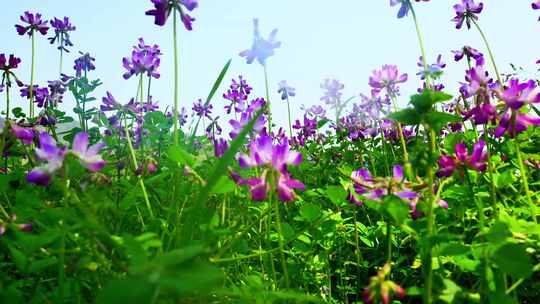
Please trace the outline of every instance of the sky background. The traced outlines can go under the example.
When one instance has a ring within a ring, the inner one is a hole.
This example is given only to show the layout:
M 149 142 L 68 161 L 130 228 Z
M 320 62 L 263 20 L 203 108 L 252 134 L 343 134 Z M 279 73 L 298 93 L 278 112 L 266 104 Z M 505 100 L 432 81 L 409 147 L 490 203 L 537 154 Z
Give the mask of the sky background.
M 400 105 L 405 105 L 409 95 L 414 94 L 420 82 L 415 75 L 417 71 L 416 62 L 420 53 L 412 18 L 396 19 L 397 7 L 389 7 L 389 0 L 239 0 L 235 1 L 213 0 L 200 0 L 200 6 L 192 14 L 196 19 L 193 32 L 180 29 L 180 104 L 189 108 L 196 99 L 206 97 L 220 70 L 228 59 L 233 58 L 232 66 L 213 102 L 219 113 L 225 103 L 221 96 L 233 77 L 243 75 L 254 88 L 254 95 L 264 96 L 264 80 L 262 67 L 256 63 L 248 66 L 238 53 L 252 45 L 253 18 L 259 18 L 262 35 L 266 37 L 272 29 L 279 28 L 277 39 L 283 43 L 276 55 L 268 60 L 268 68 L 274 121 L 285 127 L 287 121 L 286 107 L 277 94 L 277 82 L 284 80 L 297 89 L 297 97 L 292 100 L 293 116 L 301 116 L 300 105 L 320 104 L 320 83 L 326 78 L 336 78 L 345 84 L 344 96 L 348 97 L 370 92 L 367 83 L 370 72 L 384 64 L 396 64 L 402 72 L 409 74 L 409 81 L 402 87 Z M 69 16 L 78 30 L 71 35 L 74 46 L 71 53 L 64 56 L 64 72 L 70 73 L 78 51 L 90 52 L 96 59 L 97 71 L 90 73 L 90 78 L 99 78 L 104 83 L 97 91 L 95 107 L 108 90 L 122 102 L 127 102 L 136 92 L 137 81 L 135 77 L 127 81 L 123 79 L 122 57 L 130 56 L 132 46 L 140 36 L 148 43 L 160 45 L 163 53 L 160 70 L 162 77 L 152 83 L 152 93 L 163 108 L 172 104 L 173 88 L 172 21 L 164 27 L 154 26 L 152 16 L 145 16 L 144 12 L 152 7 L 150 0 L 19 0 L 3 2 L 0 12 L 0 53 L 15 54 L 24 61 L 16 72 L 19 77 L 29 82 L 31 50 L 28 36 L 18 36 L 14 27 L 23 11 L 40 12 L 47 18 Z M 480 24 L 490 40 L 501 73 L 510 71 L 509 62 L 519 65 L 530 71 L 536 70 L 535 62 L 540 56 L 540 24 L 537 20 L 540 12 L 531 10 L 531 0 L 488 0 L 480 17 Z M 433 62 L 438 54 L 442 54 L 448 65 L 444 78 L 449 93 L 455 93 L 459 82 L 463 79 L 464 63 L 454 63 L 451 51 L 468 44 L 484 52 L 485 48 L 476 30 L 456 30 L 452 19 L 454 15 L 452 7 L 458 0 L 435 0 L 430 2 L 415 4 L 426 46 L 428 61 Z M 56 78 L 58 73 L 59 52 L 43 36 L 37 38 L 36 79 L 41 86 Z M 69 95 L 61 107 L 68 112 L 74 107 L 73 98 Z M 12 105 L 28 108 L 19 96 L 12 96 Z

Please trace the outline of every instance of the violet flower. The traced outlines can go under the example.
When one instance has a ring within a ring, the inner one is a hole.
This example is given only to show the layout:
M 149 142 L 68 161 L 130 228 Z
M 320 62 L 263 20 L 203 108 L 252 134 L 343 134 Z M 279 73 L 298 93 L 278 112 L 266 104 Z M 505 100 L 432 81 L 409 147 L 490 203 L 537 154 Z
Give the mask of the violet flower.
M 155 8 L 145 12 L 145 15 L 154 16 L 154 23 L 159 26 L 163 26 L 166 24 L 167 20 L 171 13 L 175 10 L 180 14 L 181 21 L 183 22 L 185 28 L 190 31 L 192 30 L 192 22 L 196 20 L 186 13 L 185 10 L 192 11 L 198 7 L 198 0 L 151 0 Z
M 210 115 L 212 112 L 213 107 L 210 103 L 207 105 L 201 100 L 203 99 L 199 99 L 198 102 L 193 103 L 193 105 L 192 109 L 194 113 L 193 114 L 198 116 L 202 118 L 203 117 L 207 117 L 208 119 L 212 119 Z
M 220 158 L 221 158 L 228 149 L 229 148 L 228 141 L 224 140 L 226 139 L 219 138 L 221 139 L 214 139 L 213 141 L 214 149 L 214 153 L 215 157 Z
M 281 94 L 281 99 L 283 100 L 287 100 L 290 98 L 288 97 L 292 97 L 296 96 L 296 89 L 288 85 L 286 80 L 283 80 L 279 82 L 278 87 L 278 93 Z
M 58 49 L 68 52 L 70 51 L 66 48 L 73 46 L 73 44 L 70 39 L 70 35 L 69 32 L 75 31 L 76 27 L 71 24 L 68 17 L 64 17 L 63 20 L 56 18 L 50 21 L 51 25 L 55 32 L 53 37 L 48 38 L 50 44 L 54 44 L 58 41 L 59 44 Z
M 511 79 L 507 88 L 502 93 L 498 91 L 499 98 L 505 102 L 506 106 L 499 124 L 495 131 L 495 136 L 500 137 L 506 132 L 510 137 L 514 137 L 518 134 L 526 130 L 529 125 L 540 125 L 540 118 L 529 115 L 520 111 L 521 108 L 526 105 L 540 102 L 540 93 L 535 92 L 537 85 L 535 81 L 531 80 L 527 82 L 520 83 L 518 79 Z
M 292 127 L 293 129 L 298 130 L 298 135 L 294 138 L 296 142 L 302 146 L 304 146 L 307 140 L 314 137 L 317 133 L 317 118 L 309 119 L 307 112 L 303 117 L 303 123 L 298 120 L 297 119 Z
M 304 110 L 307 112 L 305 113 L 316 118 L 321 119 L 325 118 L 326 114 L 326 111 L 322 106 L 318 105 L 314 105 Z
M 91 57 L 89 53 L 85 53 L 79 52 L 82 56 L 76 59 L 74 63 L 74 67 L 73 67 L 76 72 L 76 77 L 80 77 L 84 74 L 86 75 L 87 72 L 97 69 L 93 63 L 95 60 L 95 58 Z
M 13 72 L 14 69 L 18 68 L 19 64 L 21 63 L 21 59 L 17 57 L 16 57 L 12 54 L 11 53 L 7 59 L 4 53 L 0 54 L 0 71 L 2 71 L 2 80 L 0 84 L 3 88 L 4 85 L 11 87 L 11 77 L 17 79 L 14 73 Z
M 159 72 L 157 71 L 160 65 L 160 57 L 161 53 L 158 45 L 150 46 L 145 44 L 143 38 L 139 38 L 139 44 L 135 46 L 132 52 L 131 58 L 123 57 L 123 66 L 127 71 L 123 76 L 124 79 L 128 80 L 131 76 L 136 75 L 147 74 L 148 77 L 160 78 Z
M 446 63 L 442 60 L 442 56 L 440 53 L 437 57 L 437 59 L 436 63 L 427 66 L 427 70 L 424 70 L 423 58 L 424 57 L 420 56 L 418 61 L 417 66 L 421 68 L 421 69 L 416 75 L 422 76 L 421 77 L 422 81 L 423 80 L 428 76 L 431 78 L 438 78 L 442 74 L 442 70 L 446 67 Z
M 253 20 L 254 28 L 254 38 L 253 43 L 251 49 L 243 50 L 239 55 L 246 58 L 247 63 L 250 64 L 256 59 L 262 66 L 266 66 L 266 60 L 270 57 L 274 55 L 274 49 L 281 47 L 281 42 L 275 40 L 278 29 L 274 29 L 270 34 L 267 40 L 261 37 L 259 30 L 259 22 L 258 18 Z
M 341 92 L 344 88 L 344 84 L 340 83 L 337 79 L 327 79 L 319 86 L 325 90 L 323 97 L 319 100 L 326 101 L 324 102 L 334 108 L 338 108 L 341 107 L 341 102 L 342 92 Z
M 223 94 L 223 98 L 230 101 L 230 104 L 225 106 L 226 112 L 229 115 L 233 109 L 238 113 L 243 111 L 247 100 L 252 90 L 252 88 L 242 76 L 239 76 L 239 80 L 237 81 L 233 79 L 229 89 L 226 93 Z
M 242 113 L 239 120 L 231 119 L 229 122 L 232 128 L 232 130 L 229 134 L 232 139 L 236 138 L 239 133 L 241 132 L 245 125 L 247 125 L 261 108 L 266 107 L 266 101 L 261 98 L 253 100 L 246 110 L 246 111 Z M 253 129 L 253 133 L 258 133 L 262 131 L 265 125 L 266 121 L 266 117 L 262 114 L 255 122 Z
M 401 4 L 400 8 L 397 15 L 397 18 L 400 19 L 406 16 L 408 16 L 408 14 L 411 9 L 411 5 L 413 5 L 409 2 L 412 0 L 390 0 L 390 5 L 391 7 Z M 423 1 L 426 2 L 430 0 L 414 0 L 417 2 Z
M 466 174 L 464 170 L 469 169 L 481 172 L 486 171 L 487 153 L 486 144 L 483 140 L 479 140 L 474 146 L 471 154 L 468 154 L 467 147 L 464 143 L 460 143 L 455 146 L 455 156 L 444 155 L 439 158 L 438 163 L 440 168 L 436 175 L 439 177 L 450 177 L 455 172 L 459 172 L 460 176 Z
M 297 166 L 302 162 L 302 154 L 289 150 L 289 143 L 286 136 L 280 144 L 274 145 L 270 136 L 263 134 L 249 144 L 249 155 L 244 154 L 239 157 L 239 163 L 241 168 L 262 167 L 263 171 L 259 177 L 247 179 L 243 179 L 235 173 L 232 178 L 240 185 L 249 185 L 251 194 L 253 200 L 258 201 L 266 200 L 270 191 L 275 191 L 279 200 L 283 202 L 290 202 L 294 200 L 296 196 L 293 189 L 305 189 L 304 184 L 297 180 L 291 178 L 291 174 L 287 172 L 287 167 L 292 165 Z
M 71 151 L 79 160 L 81 164 L 89 170 L 95 172 L 99 171 L 104 167 L 106 163 L 98 153 L 105 147 L 105 144 L 101 142 L 91 146 L 89 146 L 89 135 L 84 132 L 80 132 L 75 135 L 73 142 L 73 146 Z
M 66 148 L 58 148 L 55 140 L 46 132 L 42 132 L 39 136 L 39 147 L 35 149 L 35 153 L 38 160 L 45 162 L 45 164 L 35 168 L 28 173 L 27 177 L 27 181 L 36 185 L 47 186 L 50 184 L 53 174 L 62 167 L 67 150 Z
M 409 75 L 405 74 L 399 75 L 398 68 L 396 65 L 383 65 L 380 70 L 374 70 L 369 78 L 369 84 L 372 88 L 372 94 L 375 95 L 379 94 L 383 90 L 385 90 L 387 95 L 394 96 L 399 94 L 399 84 L 407 81 Z
M 465 46 L 460 50 L 455 50 L 451 52 L 454 53 L 454 58 L 456 62 L 458 62 L 466 56 L 469 61 L 471 58 L 475 60 L 477 65 L 484 65 L 485 60 L 483 54 L 477 50 L 469 46 Z
M 466 23 L 468 29 L 472 28 L 471 27 L 471 20 L 475 21 L 479 19 L 477 15 L 481 13 L 483 9 L 483 2 L 476 4 L 474 0 L 461 0 L 461 4 L 457 4 L 453 7 L 456 12 L 456 15 L 453 20 L 456 24 L 456 28 L 460 30 L 464 22 Z
M 33 130 L 29 128 L 24 128 L 14 123 L 12 124 L 11 125 L 11 129 L 16 138 L 18 138 L 23 144 L 27 145 L 31 145 L 33 142 L 34 136 L 34 132 Z
M 20 17 L 20 21 L 27 24 L 19 25 L 15 25 L 18 34 L 22 36 L 23 35 L 27 34 L 30 38 L 36 30 L 43 35 L 46 35 L 49 28 L 47 25 L 47 21 L 42 20 L 42 15 L 38 13 L 34 14 L 27 11 Z
M 531 5 L 533 9 L 533 10 L 537 10 L 540 9 L 540 1 L 536 0 L 538 1 L 533 2 Z M 538 20 L 540 21 L 540 16 Z

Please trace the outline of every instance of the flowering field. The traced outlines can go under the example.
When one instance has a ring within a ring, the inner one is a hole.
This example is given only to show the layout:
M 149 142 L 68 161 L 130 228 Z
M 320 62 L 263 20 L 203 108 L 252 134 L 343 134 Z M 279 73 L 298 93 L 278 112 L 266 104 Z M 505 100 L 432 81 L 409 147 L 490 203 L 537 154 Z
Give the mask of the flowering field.
M 395 9 L 400 22 L 409 23 L 418 39 L 418 72 L 413 78 L 394 65 L 386 64 L 366 76 L 365 91 L 370 93 L 345 98 L 343 84 L 336 79 L 324 79 L 318 89 L 323 93 L 319 103 L 303 108 L 300 116 L 290 106 L 300 98 L 288 81 L 270 82 L 267 67 L 282 46 L 276 29 L 269 32 L 254 18 L 252 43 L 235 60 L 258 66 L 266 82 L 260 87 L 251 84 L 248 75 L 230 75 L 231 59 L 216 74 L 207 96 L 193 103 L 180 99 L 179 85 L 184 77 L 179 37 L 184 31 L 196 32 L 198 11 L 206 9 L 195 0 L 151 0 L 141 18 L 150 27 L 169 28 L 174 51 L 170 55 L 174 74 L 172 107 L 158 103 L 152 84 L 159 81 L 164 55 L 160 47 L 140 38 L 122 61 L 125 79 L 135 80 L 134 94 L 126 101 L 115 97 L 114 87 L 99 97 L 96 90 L 104 85 L 95 77 L 96 61 L 90 53 L 75 53 L 72 38 L 78 34 L 69 17 L 50 18 L 33 11 L 24 12 L 13 29 L 13 36 L 27 41 L 31 59 L 0 51 L 0 98 L 4 98 L 0 138 L 0 272 L 0 303 L 505 303 L 540 303 L 540 154 L 540 81 L 525 76 L 518 67 L 507 73 L 500 71 L 481 22 L 484 4 L 477 0 L 455 0 L 453 21 L 456 30 L 478 33 L 477 46 L 456 46 L 451 64 L 462 67 L 464 75 L 455 92 L 441 79 L 447 65 L 442 56 L 427 58 L 417 6 L 430 6 L 429 0 L 389 0 L 389 9 Z M 46 39 L 58 54 L 57 78 L 42 84 L 36 80 L 37 42 Z M 540 3 L 517 2 L 525 10 L 540 10 Z M 20 76 L 23 60 L 32 67 L 27 80 Z M 419 89 L 407 93 L 399 87 L 412 81 Z M 278 125 L 275 117 L 286 117 L 287 124 Z M 74 101 L 75 109 L 65 107 L 68 100 Z

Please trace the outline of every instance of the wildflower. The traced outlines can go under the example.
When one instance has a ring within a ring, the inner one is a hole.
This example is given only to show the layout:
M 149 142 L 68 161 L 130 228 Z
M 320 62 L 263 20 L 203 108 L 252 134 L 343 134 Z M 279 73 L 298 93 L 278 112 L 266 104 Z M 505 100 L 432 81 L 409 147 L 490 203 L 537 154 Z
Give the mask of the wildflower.
M 471 58 L 475 60 L 477 65 L 483 65 L 484 63 L 484 57 L 482 53 L 475 49 L 469 46 L 465 46 L 460 50 L 455 50 L 451 52 L 454 53 L 454 58 L 456 62 L 458 62 L 466 56 L 469 61 Z
M 390 6 L 395 6 L 399 4 L 401 4 L 401 6 L 398 12 L 397 18 L 401 19 L 402 18 L 406 16 L 408 16 L 409 11 L 410 11 L 412 3 L 411 5 L 410 1 L 412 0 L 390 0 Z M 417 2 L 423 1 L 426 2 L 430 0 L 414 0 Z
M 268 40 L 265 39 L 260 36 L 259 27 L 259 23 L 258 19 L 253 19 L 254 27 L 254 38 L 253 43 L 251 49 L 243 50 L 239 55 L 246 58 L 247 63 L 250 64 L 256 59 L 262 66 L 266 66 L 266 60 L 270 57 L 274 55 L 274 49 L 281 47 L 281 42 L 275 40 L 277 32 L 277 29 L 274 29 L 270 34 Z
M 292 87 L 287 84 L 286 80 L 282 80 L 284 81 L 280 81 L 278 85 L 278 93 L 281 94 L 281 98 L 282 100 L 286 100 L 290 97 L 292 97 L 296 96 L 295 88 Z
M 47 87 L 41 87 L 41 89 L 38 85 L 34 85 L 33 84 L 32 89 L 34 96 L 34 101 L 37 105 L 40 108 L 44 107 L 51 98 L 50 97 L 49 91 Z M 30 100 L 30 86 L 24 86 L 20 91 L 20 95 L 21 97 L 25 97 Z
M 243 111 L 245 103 L 253 88 L 248 85 L 246 80 L 239 76 L 238 82 L 234 79 L 233 79 L 229 89 L 226 93 L 223 94 L 223 98 L 230 101 L 230 104 L 225 106 L 227 114 L 230 114 L 233 109 L 238 113 Z
M 28 173 L 27 177 L 27 181 L 31 183 L 43 186 L 49 186 L 53 174 L 62 167 L 64 158 L 68 149 L 64 148 L 58 148 L 55 140 L 46 132 L 42 132 L 39 136 L 39 148 L 35 148 L 35 153 L 38 160 L 45 162 L 42 166 L 35 168 Z
M 72 152 L 79 160 L 84 167 L 91 171 L 96 172 L 100 170 L 104 167 L 106 163 L 99 154 L 100 150 L 102 150 L 105 145 L 104 143 L 98 143 L 92 146 L 88 146 L 89 142 L 89 137 L 87 133 L 83 132 L 80 132 L 75 135 L 73 142 Z
M 68 52 L 70 51 L 66 48 L 73 46 L 73 44 L 70 39 L 70 35 L 69 32 L 75 31 L 76 27 L 71 24 L 68 17 L 64 17 L 63 20 L 56 18 L 50 21 L 52 27 L 55 33 L 53 37 L 48 38 L 51 44 L 53 44 L 58 41 L 59 44 L 58 49 Z
M 533 2 L 531 5 L 534 10 L 536 10 L 540 9 L 540 1 L 536 0 L 538 1 Z M 540 16 L 538 20 L 540 21 Z
M 320 87 L 325 90 L 324 95 L 321 99 L 323 101 L 327 104 L 335 108 L 341 107 L 341 100 L 342 94 L 341 92 L 344 88 L 344 84 L 340 83 L 338 80 L 334 79 L 330 80 L 331 79 L 326 79 L 321 85 Z
M 287 202 L 293 201 L 295 197 L 294 189 L 303 189 L 306 187 L 299 181 L 291 178 L 291 174 L 287 172 L 287 166 L 293 165 L 296 166 L 302 162 L 302 155 L 298 152 L 289 150 L 289 143 L 286 136 L 280 144 L 274 145 L 271 137 L 263 133 L 249 144 L 249 155 L 244 154 L 239 157 L 240 168 L 263 167 L 263 171 L 259 178 L 252 178 L 245 180 L 237 175 L 233 175 L 233 179 L 240 185 L 249 185 L 252 199 L 256 201 L 261 201 L 267 199 L 269 191 L 276 191 L 280 201 Z
M 154 5 L 154 9 L 149 10 L 145 12 L 145 15 L 154 16 L 154 23 L 159 26 L 164 26 L 169 16 L 173 10 L 177 10 L 186 29 L 190 31 L 192 30 L 192 22 L 196 20 L 186 13 L 185 14 L 185 9 L 192 11 L 198 7 L 198 0 L 150 0 Z
M 12 124 L 11 125 L 11 129 L 16 138 L 18 138 L 23 144 L 28 145 L 32 144 L 33 142 L 34 136 L 34 132 L 33 130 L 29 128 L 24 128 L 14 123 Z
M 310 119 L 306 113 L 303 118 L 303 124 L 299 121 L 301 120 L 296 120 L 294 125 L 292 127 L 293 129 L 298 130 L 298 134 L 295 138 L 295 139 L 299 145 L 304 146 L 306 140 L 310 139 L 311 138 L 316 135 L 317 131 L 317 120 L 316 118 Z
M 398 95 L 399 91 L 398 84 L 403 83 L 407 81 L 408 75 L 406 74 L 399 75 L 398 68 L 396 65 L 383 65 L 380 70 L 374 70 L 369 78 L 369 84 L 372 88 L 372 94 L 375 95 L 379 94 L 382 90 L 386 90 L 386 94 L 390 96 Z
M 498 137 L 502 136 L 506 132 L 511 138 L 526 130 L 529 125 L 540 125 L 540 119 L 519 111 L 524 105 L 540 102 L 540 93 L 536 93 L 535 90 L 537 86 L 536 82 L 532 80 L 521 84 L 518 79 L 510 79 L 508 88 L 502 92 L 497 92 L 499 98 L 505 102 L 506 106 L 499 124 L 495 131 L 495 136 Z
M 160 74 L 157 70 L 160 65 L 160 57 L 161 53 L 158 45 L 153 46 L 145 45 L 143 38 L 139 38 L 139 45 L 135 46 L 132 52 L 131 58 L 123 57 L 123 66 L 127 71 L 123 76 L 124 79 L 128 79 L 134 75 L 140 75 L 146 73 L 148 77 L 160 78 Z
M 0 84 L 1 90 L 0 88 L 0 93 L 3 89 L 4 85 L 11 87 L 11 76 L 12 76 L 16 79 L 15 74 L 14 76 L 13 70 L 17 68 L 21 62 L 20 58 L 16 57 L 12 54 L 11 53 L 7 59 L 5 54 L 0 54 L 0 71 L 2 71 L 2 80 Z
M 74 67 L 73 67 L 76 72 L 76 77 L 81 77 L 83 73 L 83 71 L 85 75 L 88 72 L 96 69 L 95 65 L 93 63 L 95 60 L 95 58 L 91 57 L 89 53 L 85 53 L 79 52 L 82 56 L 76 59 L 75 62 Z
M 421 55 L 419 58 L 419 62 L 418 60 L 417 66 L 421 68 L 422 70 L 417 73 L 417 75 L 421 76 L 422 81 L 423 80 L 428 76 L 432 78 L 438 78 L 442 74 L 442 70 L 446 67 L 446 63 L 442 60 L 442 55 L 440 54 L 439 53 L 436 63 L 427 66 L 427 70 L 424 70 L 423 58 Z
M 481 2 L 477 4 L 472 0 L 461 0 L 461 4 L 457 4 L 453 7 L 456 12 L 456 15 L 453 20 L 456 24 L 456 28 L 460 30 L 464 22 L 466 23 L 468 29 L 472 28 L 471 27 L 471 19 L 474 21 L 478 20 L 477 14 L 481 13 L 483 9 L 483 3 Z
M 215 139 L 213 140 L 214 148 L 214 153 L 215 157 L 221 158 L 228 149 L 228 143 L 225 139 L 219 138 L 221 139 Z
M 322 106 L 318 105 L 314 105 L 307 109 L 305 109 L 306 113 L 307 114 L 316 118 L 321 119 L 325 117 L 326 113 L 326 111 Z
M 204 117 L 211 119 L 210 113 L 211 115 L 212 113 L 213 106 L 211 104 L 207 104 L 203 103 L 202 99 L 199 99 L 198 102 L 194 103 L 192 109 L 194 113 L 193 114 L 198 116 L 202 118 L 203 117 Z
M 100 107 L 101 111 L 106 112 L 121 109 L 122 106 L 115 98 L 111 93 L 107 91 L 106 94 L 108 96 L 103 97 L 102 100 L 102 105 L 100 105 Z
M 357 113 L 361 113 L 374 122 L 380 119 L 381 114 L 385 114 L 389 112 L 389 108 L 390 102 L 388 95 L 384 98 L 375 95 L 372 90 L 372 95 L 369 97 L 363 94 L 360 94 L 361 102 L 353 105 L 353 112 Z
M 253 100 L 246 110 L 246 111 L 242 113 L 239 120 L 235 120 L 231 119 L 229 122 L 233 130 L 229 133 L 231 138 L 234 139 L 241 132 L 245 125 L 247 125 L 261 108 L 266 107 L 266 101 L 261 98 Z M 264 115 L 261 115 L 255 122 L 253 129 L 254 133 L 259 133 L 263 129 L 266 122 L 266 119 Z
M 486 170 L 487 155 L 486 144 L 483 140 L 479 140 L 474 146 L 471 155 L 468 154 L 467 147 L 464 143 L 460 143 L 455 146 L 455 156 L 444 155 L 439 158 L 438 162 L 440 169 L 437 173 L 437 177 L 448 177 L 457 171 L 462 177 L 464 174 L 464 170 L 469 169 L 481 172 Z
M 23 14 L 25 15 L 20 16 L 20 20 L 28 25 L 15 25 L 18 34 L 22 36 L 23 35 L 28 34 L 28 36 L 32 36 L 35 31 L 39 31 L 42 35 L 46 35 L 49 28 L 47 25 L 47 21 L 42 20 L 42 15 L 38 13 L 34 14 L 27 11 Z
M 406 294 L 404 289 L 400 286 L 387 278 L 391 272 L 391 267 L 389 263 L 386 263 L 377 273 L 377 275 L 370 278 L 370 282 L 368 286 L 364 289 L 363 296 L 364 303 L 368 304 L 375 303 L 377 298 L 379 298 L 383 304 L 389 304 L 391 301 L 391 296 L 396 295 L 398 299 L 403 299 Z

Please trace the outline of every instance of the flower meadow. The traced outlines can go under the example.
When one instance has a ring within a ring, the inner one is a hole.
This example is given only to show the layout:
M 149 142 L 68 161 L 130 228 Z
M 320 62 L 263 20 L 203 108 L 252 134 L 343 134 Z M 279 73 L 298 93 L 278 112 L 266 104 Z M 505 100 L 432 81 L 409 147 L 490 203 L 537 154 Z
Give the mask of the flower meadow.
M 13 36 L 27 40 L 31 58 L 0 52 L 0 100 L 5 100 L 0 125 L 0 303 L 519 303 L 540 302 L 540 115 L 540 81 L 528 78 L 518 70 L 500 71 L 481 22 L 487 4 L 477 0 L 456 0 L 449 26 L 478 33 L 477 46 L 456 46 L 451 59 L 426 57 L 421 20 L 414 8 L 431 4 L 429 0 L 390 0 L 388 6 L 403 23 L 413 24 L 418 44 L 417 71 L 412 75 L 389 63 L 365 76 L 364 93 L 349 98 L 343 94 L 345 85 L 335 78 L 320 81 L 321 100 L 293 118 L 291 104 L 300 102 L 302 89 L 294 87 L 294 79 L 272 82 L 267 67 L 283 47 L 276 29 L 267 32 L 268 20 L 253 19 L 253 44 L 241 47 L 216 75 L 207 97 L 192 101 L 180 100 L 179 83 L 189 75 L 180 69 L 184 56 L 178 51 L 183 31 L 197 31 L 197 14 L 206 4 L 197 0 L 150 0 L 140 17 L 148 26 L 170 31 L 175 52 L 165 55 L 158 46 L 140 37 L 121 60 L 124 80 L 136 79 L 133 97 L 120 101 L 112 87 L 101 97 L 95 91 L 104 84 L 93 75 L 99 66 L 91 53 L 76 51 L 77 29 L 68 16 L 46 16 L 34 11 L 24 11 L 13 27 Z M 44 84 L 36 82 L 36 61 L 40 59 L 35 40 L 46 40 L 58 53 L 58 76 Z M 160 81 L 163 56 L 171 56 L 174 68 L 172 107 L 159 102 L 151 84 Z M 232 60 L 258 66 L 265 81 L 262 87 L 251 86 L 249 75 L 229 75 Z M 450 64 L 462 67 L 463 77 L 458 90 L 449 91 L 441 77 Z M 515 3 L 528 10 L 540 10 L 540 1 Z M 22 62 L 30 62 L 30 78 L 19 77 Z M 410 81 L 417 84 L 418 89 L 409 93 L 399 88 Z M 287 116 L 286 125 L 275 125 L 275 116 Z M 67 109 L 64 100 L 74 100 L 75 108 Z

